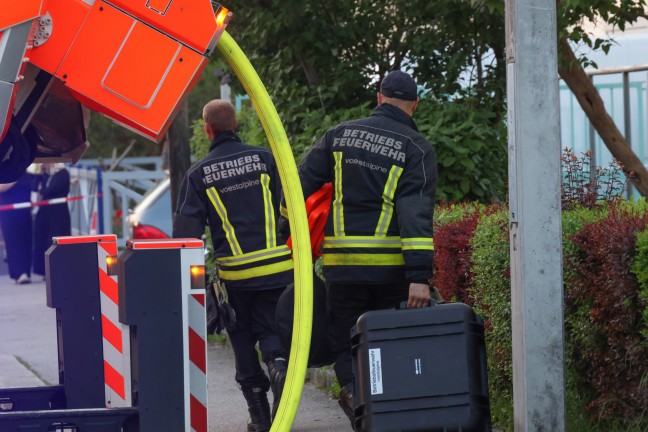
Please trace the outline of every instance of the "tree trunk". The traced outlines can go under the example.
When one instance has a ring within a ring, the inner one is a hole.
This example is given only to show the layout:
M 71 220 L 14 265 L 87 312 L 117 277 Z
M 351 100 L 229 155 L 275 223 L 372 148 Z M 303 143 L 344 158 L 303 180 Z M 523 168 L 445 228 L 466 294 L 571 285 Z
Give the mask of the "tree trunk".
M 604 103 L 594 85 L 576 58 L 566 38 L 561 38 L 558 45 L 559 61 L 559 73 L 574 95 L 595 129 L 615 159 L 619 161 L 625 174 L 643 197 L 648 196 L 648 172 L 627 142 L 623 135 L 605 109 Z
M 189 136 L 190 130 L 189 125 L 187 101 L 185 100 L 176 115 L 168 131 L 167 136 L 169 143 L 170 188 L 172 204 L 172 212 L 175 213 L 178 196 L 181 184 L 185 174 L 190 166 L 190 157 Z

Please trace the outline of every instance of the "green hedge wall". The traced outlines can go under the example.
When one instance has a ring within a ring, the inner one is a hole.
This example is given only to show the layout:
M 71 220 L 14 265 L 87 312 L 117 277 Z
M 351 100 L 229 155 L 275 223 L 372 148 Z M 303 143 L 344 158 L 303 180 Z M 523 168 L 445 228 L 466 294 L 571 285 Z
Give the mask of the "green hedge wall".
M 626 430 L 623 425 L 644 424 L 648 417 L 648 249 L 648 206 L 644 200 L 589 209 L 579 208 L 563 212 L 562 222 L 563 232 L 566 359 L 568 392 L 572 397 L 568 404 L 578 403 L 578 416 L 583 415 L 598 424 L 607 422 L 618 426 L 618 430 Z M 496 424 L 509 430 L 512 423 L 512 385 L 510 275 L 508 213 L 505 207 L 470 205 L 466 204 L 438 208 L 435 218 L 435 283 L 446 299 L 470 303 L 485 320 L 493 419 Z M 568 407 L 568 414 L 575 410 Z

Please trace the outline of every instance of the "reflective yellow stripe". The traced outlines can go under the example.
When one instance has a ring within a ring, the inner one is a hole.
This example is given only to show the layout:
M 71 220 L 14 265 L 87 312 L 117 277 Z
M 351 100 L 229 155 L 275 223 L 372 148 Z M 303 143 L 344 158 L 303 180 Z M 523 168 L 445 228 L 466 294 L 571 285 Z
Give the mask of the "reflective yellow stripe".
M 261 176 L 261 182 L 264 201 L 265 219 L 266 243 L 266 248 L 272 248 L 276 246 L 277 239 L 276 238 L 276 224 L 273 204 L 272 201 L 272 193 L 270 189 L 270 175 L 263 173 Z
M 433 238 L 405 238 L 401 240 L 403 245 L 402 248 L 404 250 L 434 250 L 434 242 Z
M 280 205 L 280 213 L 284 218 L 289 219 L 288 211 L 286 207 L 282 205 Z
M 226 266 L 231 266 L 242 265 L 260 261 L 268 259 L 280 257 L 286 255 L 291 255 L 292 251 L 286 245 L 282 245 L 273 248 L 255 251 L 231 257 L 221 257 L 216 259 L 216 261 L 219 265 Z
M 379 237 L 375 236 L 354 236 L 334 237 L 328 236 L 324 238 L 323 248 L 377 248 L 375 247 L 383 248 L 401 248 L 401 239 L 397 236 L 388 236 L 390 237 L 383 236 Z
M 375 232 L 375 236 L 384 236 L 386 233 L 392 218 L 394 205 L 393 201 L 399 178 L 403 172 L 403 168 L 396 166 L 392 166 L 382 194 L 383 200 L 382 209 Z
M 293 261 L 291 259 L 285 261 L 243 270 L 223 270 L 219 269 L 218 274 L 222 279 L 229 280 L 240 280 L 270 275 L 286 271 L 293 269 Z
M 353 266 L 400 266 L 404 265 L 404 259 L 402 254 L 323 254 L 323 265 L 327 266 L 331 266 L 335 265 L 342 266 L 346 265 Z
M 335 152 L 333 153 L 335 160 L 335 176 L 334 180 L 335 194 L 335 199 L 333 202 L 333 226 L 335 236 L 340 236 L 344 235 L 344 219 L 342 199 L 343 199 L 342 186 L 342 152 Z
M 211 202 L 222 221 L 222 225 L 228 242 L 232 251 L 233 255 L 238 255 L 242 254 L 242 250 L 237 240 L 234 228 L 228 219 L 227 215 L 227 211 L 219 196 L 215 187 L 207 189 L 207 194 Z

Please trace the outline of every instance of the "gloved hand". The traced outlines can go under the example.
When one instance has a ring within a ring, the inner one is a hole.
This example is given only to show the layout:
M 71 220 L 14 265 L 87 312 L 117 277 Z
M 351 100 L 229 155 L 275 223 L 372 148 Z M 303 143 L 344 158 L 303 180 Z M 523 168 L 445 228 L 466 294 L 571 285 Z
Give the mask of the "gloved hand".
M 223 328 L 220 324 L 219 311 L 218 306 L 218 302 L 215 291 L 213 286 L 213 282 L 211 279 L 207 285 L 206 315 L 207 317 L 207 330 L 208 334 L 220 334 Z
M 209 291 L 207 303 L 207 330 L 209 334 L 216 334 L 220 335 L 223 329 L 229 332 L 234 331 L 236 327 L 236 316 L 235 312 L 229 303 L 227 292 L 223 283 L 216 278 L 212 280 L 209 286 Z

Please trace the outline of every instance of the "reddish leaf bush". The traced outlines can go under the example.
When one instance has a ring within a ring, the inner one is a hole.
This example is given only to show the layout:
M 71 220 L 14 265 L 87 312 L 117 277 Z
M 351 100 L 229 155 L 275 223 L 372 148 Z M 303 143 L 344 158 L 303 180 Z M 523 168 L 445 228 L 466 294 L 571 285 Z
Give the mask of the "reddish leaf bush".
M 640 382 L 648 364 L 648 348 L 641 334 L 641 316 L 646 307 L 639 297 L 639 286 L 631 271 L 635 253 L 637 233 L 643 231 L 648 223 L 648 213 L 635 214 L 617 207 L 612 209 L 606 219 L 586 225 L 572 237 L 578 259 L 565 262 L 573 272 L 572 279 L 566 294 L 566 318 L 582 319 L 581 324 L 568 326 L 568 341 L 572 346 L 574 368 L 583 375 L 582 380 L 588 383 L 594 395 L 588 407 L 593 418 L 638 418 L 645 414 L 648 406 L 648 388 Z
M 626 183 L 622 168 L 618 161 L 611 162 L 607 167 L 591 166 L 591 151 L 586 152 L 578 156 L 570 148 L 564 148 L 561 156 L 563 176 L 561 188 L 561 201 L 563 210 L 569 210 L 578 207 L 593 208 L 603 202 L 608 203 L 618 201 L 626 187 Z
M 472 265 L 470 241 L 472 237 L 480 216 L 480 211 L 468 213 L 465 218 L 444 225 L 436 229 L 434 238 L 435 244 L 435 274 L 433 282 L 446 301 L 457 301 L 472 305 L 467 289 L 471 284 L 472 274 L 470 269 Z
M 440 206 L 438 216 L 435 220 L 435 234 L 434 238 L 435 244 L 434 274 L 433 283 L 446 301 L 458 301 L 474 306 L 474 302 L 468 289 L 472 286 L 472 247 L 470 243 L 481 217 L 502 211 L 504 207 L 500 204 L 490 205 L 482 205 L 471 203 L 465 203 L 448 206 Z

